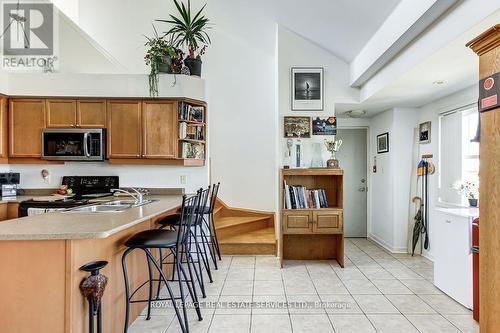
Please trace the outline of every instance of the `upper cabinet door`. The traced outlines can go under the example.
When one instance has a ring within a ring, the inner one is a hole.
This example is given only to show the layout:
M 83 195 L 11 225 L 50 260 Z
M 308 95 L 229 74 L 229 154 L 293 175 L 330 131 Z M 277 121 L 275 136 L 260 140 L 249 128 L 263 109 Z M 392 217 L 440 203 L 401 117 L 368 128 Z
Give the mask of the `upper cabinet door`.
M 8 122 L 7 124 L 8 116 L 7 101 L 7 97 L 0 97 L 0 158 L 7 158 L 8 156 Z
M 47 114 L 46 118 L 47 124 L 45 125 L 49 128 L 59 128 L 76 127 L 76 100 L 62 99 L 47 99 L 46 101 L 47 107 L 46 105 Z
M 140 158 L 141 156 L 141 108 L 141 100 L 108 100 L 107 105 L 108 153 L 108 158 Z
M 9 157 L 30 157 L 41 158 L 41 132 L 45 125 L 45 100 L 41 99 L 10 99 L 9 116 Z
M 106 127 L 106 100 L 77 100 L 77 127 L 88 128 L 102 128 Z
M 176 103 L 171 101 L 143 101 L 142 115 L 143 137 L 142 139 L 143 143 L 142 157 L 159 159 L 163 158 L 168 159 L 175 158 L 177 150 L 177 122 Z

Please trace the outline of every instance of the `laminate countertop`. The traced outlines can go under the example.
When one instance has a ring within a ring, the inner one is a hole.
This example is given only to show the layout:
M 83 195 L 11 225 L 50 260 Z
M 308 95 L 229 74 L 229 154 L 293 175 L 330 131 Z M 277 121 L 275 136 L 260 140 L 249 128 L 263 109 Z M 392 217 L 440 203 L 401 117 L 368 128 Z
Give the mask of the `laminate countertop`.
M 179 208 L 182 202 L 182 195 L 170 195 L 168 196 L 151 196 L 146 199 L 152 199 L 157 201 L 141 206 L 130 208 L 120 212 L 102 212 L 98 213 L 80 212 L 55 212 L 19 218 L 0 222 L 0 241 L 17 240 L 50 240 L 73 239 L 91 239 L 106 238 L 116 233 L 129 228 L 142 222 L 168 212 L 173 212 Z

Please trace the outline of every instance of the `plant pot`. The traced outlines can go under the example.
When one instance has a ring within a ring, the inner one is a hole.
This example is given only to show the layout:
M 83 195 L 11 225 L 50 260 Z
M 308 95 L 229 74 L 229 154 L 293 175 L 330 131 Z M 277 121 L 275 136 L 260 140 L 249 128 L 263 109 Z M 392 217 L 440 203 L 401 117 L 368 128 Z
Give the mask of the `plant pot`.
M 163 61 L 162 63 L 158 65 L 158 71 L 161 73 L 165 73 L 172 74 L 173 72 L 172 64 L 172 60 L 170 56 L 164 56 Z
M 468 199 L 469 203 L 470 206 L 473 207 L 477 207 L 478 205 L 478 199 Z
M 189 68 L 191 75 L 200 76 L 201 76 L 201 73 L 202 63 L 201 59 L 195 58 L 189 58 L 189 57 L 184 60 L 184 64 Z

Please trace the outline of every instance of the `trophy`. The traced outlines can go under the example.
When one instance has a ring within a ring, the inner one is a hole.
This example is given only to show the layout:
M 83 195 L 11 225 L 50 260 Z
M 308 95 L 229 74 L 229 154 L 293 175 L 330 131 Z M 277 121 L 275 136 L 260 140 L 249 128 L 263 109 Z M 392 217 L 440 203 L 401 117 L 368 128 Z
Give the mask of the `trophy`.
M 334 140 L 330 141 L 326 139 L 325 140 L 325 144 L 327 151 L 328 151 L 332 154 L 330 159 L 327 160 L 327 168 L 334 168 L 338 169 L 339 167 L 339 162 L 336 158 L 336 154 L 339 150 L 342 144 L 342 140 Z

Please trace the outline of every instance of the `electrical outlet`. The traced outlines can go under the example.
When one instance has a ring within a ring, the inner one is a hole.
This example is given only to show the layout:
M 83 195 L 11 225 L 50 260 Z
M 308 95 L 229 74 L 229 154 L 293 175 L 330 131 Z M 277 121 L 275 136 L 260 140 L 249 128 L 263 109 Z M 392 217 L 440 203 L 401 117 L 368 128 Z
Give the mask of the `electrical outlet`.
M 180 183 L 182 184 L 186 184 L 187 182 L 187 176 L 185 175 L 181 175 L 180 178 Z

